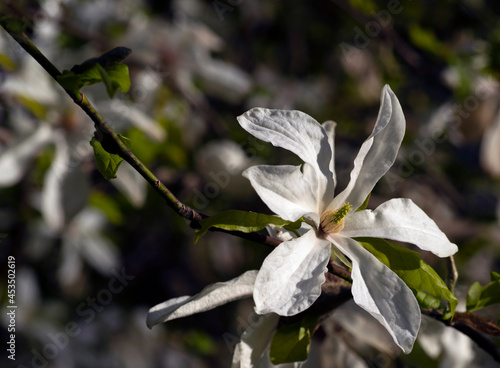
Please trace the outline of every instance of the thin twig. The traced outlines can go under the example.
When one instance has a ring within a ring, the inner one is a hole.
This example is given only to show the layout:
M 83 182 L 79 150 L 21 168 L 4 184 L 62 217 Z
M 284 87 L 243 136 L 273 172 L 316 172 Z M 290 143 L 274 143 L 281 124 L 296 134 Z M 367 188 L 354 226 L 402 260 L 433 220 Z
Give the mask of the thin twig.
M 447 285 L 451 292 L 452 293 L 454 292 L 454 288 L 456 284 L 458 277 L 458 272 L 455 263 L 453 255 L 450 256 L 446 258 L 447 272 L 446 281 Z

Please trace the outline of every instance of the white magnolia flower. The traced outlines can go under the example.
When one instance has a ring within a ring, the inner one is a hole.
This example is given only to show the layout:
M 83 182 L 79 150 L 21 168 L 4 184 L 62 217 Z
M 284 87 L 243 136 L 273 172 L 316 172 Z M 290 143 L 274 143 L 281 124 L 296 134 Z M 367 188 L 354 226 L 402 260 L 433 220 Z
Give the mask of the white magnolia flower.
M 411 351 L 420 323 L 420 309 L 412 292 L 398 276 L 358 243 L 353 237 L 377 237 L 412 243 L 441 257 L 445 257 L 455 253 L 457 248 L 425 213 L 409 199 L 391 199 L 374 210 L 357 211 L 378 181 L 394 163 L 405 131 L 405 119 L 400 105 L 391 88 L 384 86 L 381 96 L 381 107 L 373 132 L 363 144 L 355 160 L 349 183 L 343 191 L 334 196 L 336 182 L 333 157 L 334 122 L 327 122 L 322 125 L 306 114 L 299 111 L 271 110 L 260 108 L 251 109 L 238 118 L 240 125 L 254 136 L 295 153 L 305 162 L 302 166 L 253 166 L 243 173 L 269 208 L 283 219 L 293 221 L 306 217 L 312 228 L 302 236 L 282 243 L 265 259 L 257 277 L 253 294 L 258 314 L 273 313 L 286 316 L 294 315 L 306 309 L 318 298 L 332 252 L 348 263 L 346 256 L 352 261 L 352 293 L 355 302 L 370 313 L 385 326 L 395 341 L 406 353 Z

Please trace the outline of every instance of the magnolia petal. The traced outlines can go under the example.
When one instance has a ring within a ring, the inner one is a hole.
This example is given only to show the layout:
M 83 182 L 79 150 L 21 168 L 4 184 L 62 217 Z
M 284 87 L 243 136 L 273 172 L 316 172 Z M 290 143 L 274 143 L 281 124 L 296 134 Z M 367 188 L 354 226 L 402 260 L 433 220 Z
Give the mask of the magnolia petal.
M 117 120 L 123 121 L 127 121 L 147 135 L 149 139 L 155 142 L 163 142 L 167 138 L 167 134 L 164 128 L 154 119 L 146 113 L 137 108 L 135 108 L 133 104 L 127 103 L 118 99 L 113 99 L 112 101 L 99 103 L 97 106 L 102 113 L 104 112 L 108 115 Z
M 483 168 L 494 177 L 500 177 L 500 160 L 498 159 L 500 156 L 500 115 L 496 117 L 496 121 L 491 124 L 486 130 L 482 138 L 480 154 L 480 161 Z
M 431 252 L 440 257 L 446 257 L 455 253 L 458 249 L 456 245 L 450 242 L 446 236 L 438 227 L 432 219 L 410 199 L 404 199 L 398 198 L 389 200 L 378 207 L 374 210 L 364 210 L 351 214 L 345 222 L 344 228 L 341 232 L 341 236 L 354 237 L 370 237 L 383 238 L 411 243 L 416 245 L 422 249 Z
M 113 185 L 125 195 L 132 205 L 139 208 L 142 207 L 145 202 L 147 194 L 147 183 L 141 175 L 130 165 L 122 164 L 118 169 L 116 178 L 109 181 Z
M 253 108 L 237 118 L 241 126 L 247 131 L 259 139 L 271 143 L 275 146 L 284 148 L 294 153 L 304 161 L 314 166 L 325 164 L 327 169 L 332 156 L 332 153 L 325 130 L 322 127 L 317 121 L 308 115 L 300 111 L 294 110 L 276 110 L 261 108 Z
M 18 142 L 17 144 L 1 152 L 0 159 L 0 187 L 4 187 L 13 185 L 19 181 L 25 173 L 34 157 L 38 154 L 41 149 L 51 142 L 52 138 L 52 130 L 48 123 L 42 123 L 33 134 L 32 134 L 23 141 Z
M 294 110 L 273 110 L 261 108 L 253 108 L 242 115 L 238 117 L 238 121 L 243 128 L 251 134 L 264 141 L 272 143 L 274 146 L 286 149 L 294 153 L 307 163 L 314 167 L 317 178 L 316 197 L 321 200 L 328 190 L 330 199 L 333 195 L 333 175 L 330 171 L 330 165 L 333 155 L 327 134 L 322 126 L 314 119 L 308 115 L 302 112 Z
M 355 337 L 355 339 L 361 343 L 365 343 L 369 346 L 371 346 L 384 353 L 395 357 L 400 351 L 399 347 L 395 344 L 393 338 L 383 326 L 367 312 L 356 304 L 352 299 L 339 307 L 329 316 L 327 321 L 334 321 L 343 327 L 347 331 Z M 325 323 L 331 328 L 334 324 Z M 330 333 L 335 333 L 332 331 L 326 331 Z
M 317 299 L 321 292 L 321 286 L 325 280 L 326 265 L 330 257 L 331 242 L 316 237 L 315 231 L 311 230 L 301 237 L 282 243 L 266 257 L 259 272 L 255 283 L 254 298 L 257 313 L 262 314 L 273 312 L 285 316 L 292 316 L 306 309 Z
M 338 208 L 347 202 L 351 204 L 353 210 L 356 210 L 364 201 L 375 185 L 394 163 L 405 132 L 405 120 L 402 109 L 397 98 L 388 85 L 383 88 L 381 95 L 381 105 L 376 123 L 371 134 L 363 144 L 354 162 L 354 167 L 350 175 L 350 181 L 346 188 L 330 203 L 329 208 L 334 209 Z
M 352 260 L 352 268 L 351 275 L 353 280 L 352 291 L 354 301 L 380 322 L 389 332 L 398 346 L 407 354 L 411 351 L 419 329 L 421 317 L 419 306 L 412 292 L 402 280 L 391 270 L 353 239 L 337 235 L 330 238 L 334 244 Z
M 70 143 L 62 132 L 56 131 L 53 135 L 53 140 L 55 144 L 56 150 L 55 156 L 49 170 L 45 174 L 41 195 L 41 204 L 40 209 L 44 219 L 49 227 L 56 232 L 61 232 L 71 219 L 83 209 L 87 204 L 88 198 L 90 191 L 90 184 L 88 179 L 82 171 L 80 158 L 75 156 L 71 150 Z
M 332 158 L 330 162 L 330 172 L 331 170 L 333 181 L 332 190 L 333 192 L 336 186 L 336 178 L 334 154 L 335 150 L 334 140 L 336 123 L 335 122 L 330 120 L 323 123 L 322 125 L 328 137 L 328 141 L 330 145 L 332 152 Z M 333 193 L 331 193 L 330 198 L 334 197 L 333 196 Z
M 312 217 L 315 222 L 319 222 L 319 218 L 315 194 L 309 182 L 305 180 L 299 166 L 276 166 L 260 165 L 251 167 L 243 172 L 243 176 L 247 177 L 250 181 L 252 186 L 263 201 L 272 211 L 282 218 L 290 221 L 294 221 L 307 214 Z
M 241 337 L 241 341 L 235 346 L 231 368 L 250 368 L 262 366 L 261 360 L 265 360 L 269 361 L 268 349 L 279 321 L 279 315 L 272 313 L 260 316 L 256 315 L 252 317 L 252 323 L 243 333 Z
M 116 269 L 120 266 L 120 259 L 118 250 L 113 242 L 104 235 L 103 230 L 106 224 L 106 221 L 103 213 L 97 209 L 86 208 L 79 212 L 75 217 L 68 225 L 64 232 L 63 243 L 66 246 L 70 246 L 76 249 L 82 258 L 86 260 L 89 265 L 105 276 L 111 276 Z
M 424 315 L 423 318 L 422 328 L 418 337 L 418 342 L 428 356 L 434 359 L 441 357 L 441 367 L 456 368 L 464 368 L 474 366 L 473 362 L 476 355 L 473 341 L 464 334 L 455 329 L 451 329 L 442 323 L 430 317 Z
M 184 296 L 168 300 L 155 306 L 149 310 L 146 323 L 149 328 L 160 323 L 198 313 L 210 310 L 216 307 L 232 301 L 238 300 L 252 295 L 254 288 L 254 284 L 258 271 L 252 270 L 246 272 L 238 277 L 226 282 L 221 282 L 210 285 L 203 289 L 200 293 L 193 296 Z
M 317 214 L 320 214 L 324 212 L 334 195 L 333 176 L 330 174 L 329 182 L 325 189 L 323 185 L 325 177 L 320 174 L 318 176 L 318 171 L 311 165 L 305 162 L 302 168 L 302 177 L 309 185 L 310 190 L 313 195 L 313 200 L 315 201 L 310 204 L 315 208 L 314 212 Z

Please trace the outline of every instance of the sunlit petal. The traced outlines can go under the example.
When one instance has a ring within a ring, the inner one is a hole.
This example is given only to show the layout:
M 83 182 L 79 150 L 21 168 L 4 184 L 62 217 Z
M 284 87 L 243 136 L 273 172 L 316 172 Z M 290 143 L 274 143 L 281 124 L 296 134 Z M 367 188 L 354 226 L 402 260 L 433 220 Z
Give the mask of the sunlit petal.
M 381 95 L 381 105 L 376 123 L 372 133 L 363 144 L 354 162 L 354 167 L 350 175 L 350 181 L 348 185 L 338 196 L 334 198 L 329 207 L 334 210 L 347 202 L 352 205 L 353 210 L 356 210 L 364 201 L 375 185 L 394 163 L 405 132 L 405 119 L 401 107 L 397 98 L 388 85 L 383 88 Z
M 332 154 L 331 148 L 328 142 L 328 138 L 325 131 L 317 121 L 308 115 L 300 111 L 292 110 L 276 110 L 260 108 L 253 108 L 237 118 L 243 128 L 256 137 L 264 141 L 272 143 L 275 146 L 284 148 L 294 153 L 304 161 L 315 166 L 317 162 L 322 166 L 325 162 L 327 167 Z M 324 161 L 318 162 L 319 154 Z
M 441 231 L 433 220 L 427 216 L 427 214 L 409 199 L 398 199 L 389 200 L 378 207 L 374 210 L 367 210 L 356 212 L 349 216 L 341 233 L 343 236 L 352 237 L 371 237 L 382 238 L 406 242 L 414 244 L 422 249 L 433 253 L 440 257 L 445 257 L 453 254 L 458 250 L 457 246 L 449 241 L 445 234 Z
M 306 309 L 317 299 L 321 292 L 321 286 L 325 280 L 326 265 L 330 257 L 331 244 L 327 241 L 317 238 L 313 229 L 301 237 L 280 244 L 264 261 L 255 283 L 254 299 L 257 313 L 262 314 L 273 312 L 285 316 L 294 315 Z
M 379 261 L 370 252 L 365 249 L 355 240 L 337 235 L 331 238 L 334 244 L 352 260 L 352 269 L 351 274 L 353 279 L 352 290 L 353 298 L 356 303 L 367 311 L 381 323 L 389 332 L 398 346 L 407 354 L 411 351 L 419 329 L 421 317 L 419 306 L 412 292 L 402 280 L 391 270 Z
M 330 199 L 333 195 L 333 175 L 330 169 L 330 165 L 333 155 L 328 136 L 323 127 L 314 119 L 308 115 L 302 112 L 294 110 L 275 110 L 260 108 L 253 108 L 242 115 L 238 117 L 238 121 L 243 128 L 256 137 L 264 141 L 272 143 L 275 146 L 286 149 L 294 153 L 304 161 L 313 167 L 317 176 L 316 180 L 317 186 L 315 187 L 316 197 L 322 199 L 328 190 Z

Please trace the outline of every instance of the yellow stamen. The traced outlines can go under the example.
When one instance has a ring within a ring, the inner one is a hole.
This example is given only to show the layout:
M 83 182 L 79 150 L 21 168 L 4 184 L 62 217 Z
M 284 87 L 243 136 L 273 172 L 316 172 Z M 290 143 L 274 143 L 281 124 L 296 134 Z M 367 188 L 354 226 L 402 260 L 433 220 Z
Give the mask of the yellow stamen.
M 351 207 L 350 203 L 345 203 L 343 206 L 335 210 L 328 210 L 323 213 L 320 219 L 320 228 L 324 233 L 328 234 L 337 233 L 341 231 L 344 227 L 345 223 L 345 219 Z

